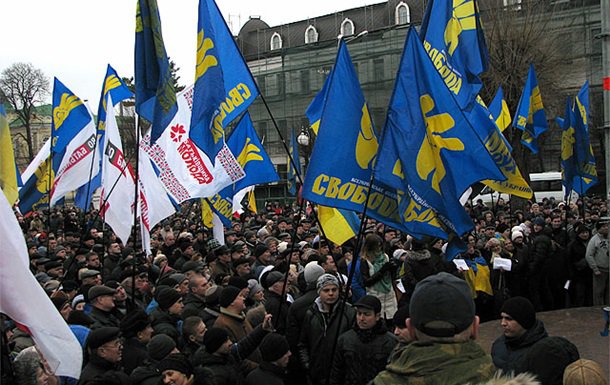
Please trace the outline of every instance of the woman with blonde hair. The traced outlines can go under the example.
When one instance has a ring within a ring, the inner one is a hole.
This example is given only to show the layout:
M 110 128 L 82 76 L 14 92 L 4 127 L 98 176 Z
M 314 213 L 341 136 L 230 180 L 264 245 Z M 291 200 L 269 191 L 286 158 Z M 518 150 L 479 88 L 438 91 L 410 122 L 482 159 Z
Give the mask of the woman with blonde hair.
M 381 313 L 387 323 L 391 320 L 397 309 L 397 299 L 393 284 L 393 280 L 397 267 L 395 260 L 391 260 L 383 250 L 383 241 L 377 234 L 368 234 L 365 239 L 361 252 L 362 262 L 361 260 L 360 269 L 365 288 L 367 294 L 372 295 L 378 298 L 382 305 Z

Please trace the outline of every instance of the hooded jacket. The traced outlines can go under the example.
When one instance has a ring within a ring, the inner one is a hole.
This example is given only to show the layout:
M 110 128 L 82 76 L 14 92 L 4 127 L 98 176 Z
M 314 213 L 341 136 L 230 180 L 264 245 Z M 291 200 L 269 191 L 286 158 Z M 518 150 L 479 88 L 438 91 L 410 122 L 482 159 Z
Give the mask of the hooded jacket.
M 532 346 L 542 339 L 548 337 L 547 332 L 542 321 L 536 320 L 534 326 L 526 331 L 523 335 L 513 338 L 508 338 L 503 335 L 496 339 L 492 345 L 491 352 L 493 361 L 496 367 L 506 372 L 514 371 L 523 366 L 526 355 Z

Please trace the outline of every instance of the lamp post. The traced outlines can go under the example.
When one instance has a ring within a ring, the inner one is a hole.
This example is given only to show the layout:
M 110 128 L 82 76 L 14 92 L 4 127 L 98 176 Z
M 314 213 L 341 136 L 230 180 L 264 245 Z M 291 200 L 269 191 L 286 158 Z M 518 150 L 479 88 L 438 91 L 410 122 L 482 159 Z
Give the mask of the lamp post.
M 308 131 L 308 127 L 301 127 L 301 131 L 297 137 L 297 142 L 303 149 L 303 156 L 305 161 L 303 173 L 303 176 L 308 167 L 310 151 L 310 135 Z M 300 163 L 300 159 L 295 159 L 295 161 Z

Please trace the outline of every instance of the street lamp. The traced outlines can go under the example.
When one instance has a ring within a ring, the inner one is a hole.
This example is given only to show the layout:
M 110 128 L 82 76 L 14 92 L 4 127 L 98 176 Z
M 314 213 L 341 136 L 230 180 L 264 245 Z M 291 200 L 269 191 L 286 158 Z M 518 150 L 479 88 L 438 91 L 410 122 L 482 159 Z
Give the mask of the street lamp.
M 308 147 L 310 142 L 310 138 L 306 128 L 304 126 L 301 130 L 300 134 L 297 137 L 297 141 L 301 146 Z

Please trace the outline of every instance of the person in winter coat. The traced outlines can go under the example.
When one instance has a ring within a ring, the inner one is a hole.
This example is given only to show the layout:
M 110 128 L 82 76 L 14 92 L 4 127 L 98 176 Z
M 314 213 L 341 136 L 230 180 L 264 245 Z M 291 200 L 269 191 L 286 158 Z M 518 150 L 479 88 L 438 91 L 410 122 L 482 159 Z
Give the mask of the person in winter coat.
M 571 307 L 592 306 L 592 277 L 593 273 L 586 260 L 586 251 L 590 236 L 590 230 L 584 224 L 580 224 L 575 228 L 576 238 L 568 244 L 568 249 L 569 267 L 571 284 L 569 288 Z
M 404 274 L 401 280 L 405 291 L 401 298 L 401 306 L 405 305 L 408 306 L 411 297 L 417 283 L 427 277 L 442 271 L 442 265 L 432 258 L 430 251 L 426 247 L 426 243 L 414 238 L 411 243 L 412 250 L 408 251 L 404 263 Z
M 322 274 L 317 281 L 318 296 L 311 307 L 307 310 L 303 322 L 298 346 L 299 352 L 299 357 L 302 367 L 307 370 L 312 384 L 317 385 L 325 384 L 326 380 L 330 373 L 332 362 L 330 352 L 337 335 L 351 329 L 355 316 L 354 309 L 346 303 L 341 314 L 340 312 L 339 291 L 340 285 L 337 277 L 330 274 Z
M 608 221 L 600 219 L 596 224 L 597 234 L 594 235 L 587 246 L 586 255 L 586 259 L 590 267 L 593 271 L 593 304 L 596 305 L 610 304 L 610 293 L 609 270 L 610 260 L 608 234 Z
M 503 328 L 503 335 L 496 339 L 492 345 L 491 353 L 495 366 L 505 372 L 515 371 L 519 373 L 518 369 L 524 366 L 524 362 L 527 351 L 536 343 L 542 339 L 548 337 L 547 332 L 542 321 L 536 319 L 536 314 L 533 304 L 527 299 L 523 297 L 512 297 L 505 302 L 501 310 L 501 324 Z
M 151 313 L 151 323 L 154 330 L 154 334 L 165 334 L 169 336 L 177 343 L 179 342 L 180 333 L 178 324 L 181 322 L 181 314 L 184 307 L 180 293 L 175 289 L 167 287 L 162 287 L 157 292 L 155 296 L 158 306 Z
M 149 317 L 143 310 L 136 310 L 125 315 L 121 321 L 120 325 L 120 329 L 125 340 L 123 348 L 123 358 L 122 362 L 125 373 L 130 374 L 137 367 L 144 364 L 148 357 L 146 346 L 151 339 L 153 331 Z
M 262 361 L 258 368 L 249 373 L 246 379 L 246 385 L 257 385 L 261 384 L 270 385 L 282 385 L 292 383 L 285 381 L 286 371 L 291 354 L 287 339 L 283 335 L 276 333 L 270 333 L 264 337 L 259 347 L 262 357 Z
M 551 269 L 553 248 L 551 236 L 553 231 L 548 227 L 545 227 L 545 221 L 540 216 L 534 220 L 534 229 L 533 238 L 531 246 L 530 259 L 528 268 L 529 272 L 529 281 L 530 285 L 529 290 L 530 297 L 536 311 L 549 310 L 553 308 L 553 300 L 549 275 Z
M 121 385 L 132 385 L 129 377 L 121 369 L 121 363 L 123 347 L 120 337 L 120 329 L 116 327 L 101 327 L 90 332 L 87 339 L 86 346 L 89 357 L 89 361 L 82 370 L 78 385 L 88 385 L 100 378 L 111 374 L 119 379 Z
M 162 377 L 161 373 L 159 370 L 159 362 L 172 353 L 179 353 L 179 352 L 173 339 L 164 334 L 160 334 L 153 337 L 147 345 L 148 359 L 145 363 L 137 367 L 131 372 L 130 377 L 133 385 L 159 385 Z
M 374 378 L 380 371 L 384 369 L 390 355 L 398 341 L 396 337 L 386 329 L 385 324 L 381 318 L 381 303 L 376 296 L 366 295 L 359 300 L 354 306 L 356 310 L 356 325 L 350 330 L 342 334 L 338 340 L 335 357 L 332 358 L 333 364 L 330 380 L 330 385 L 364 385 Z

